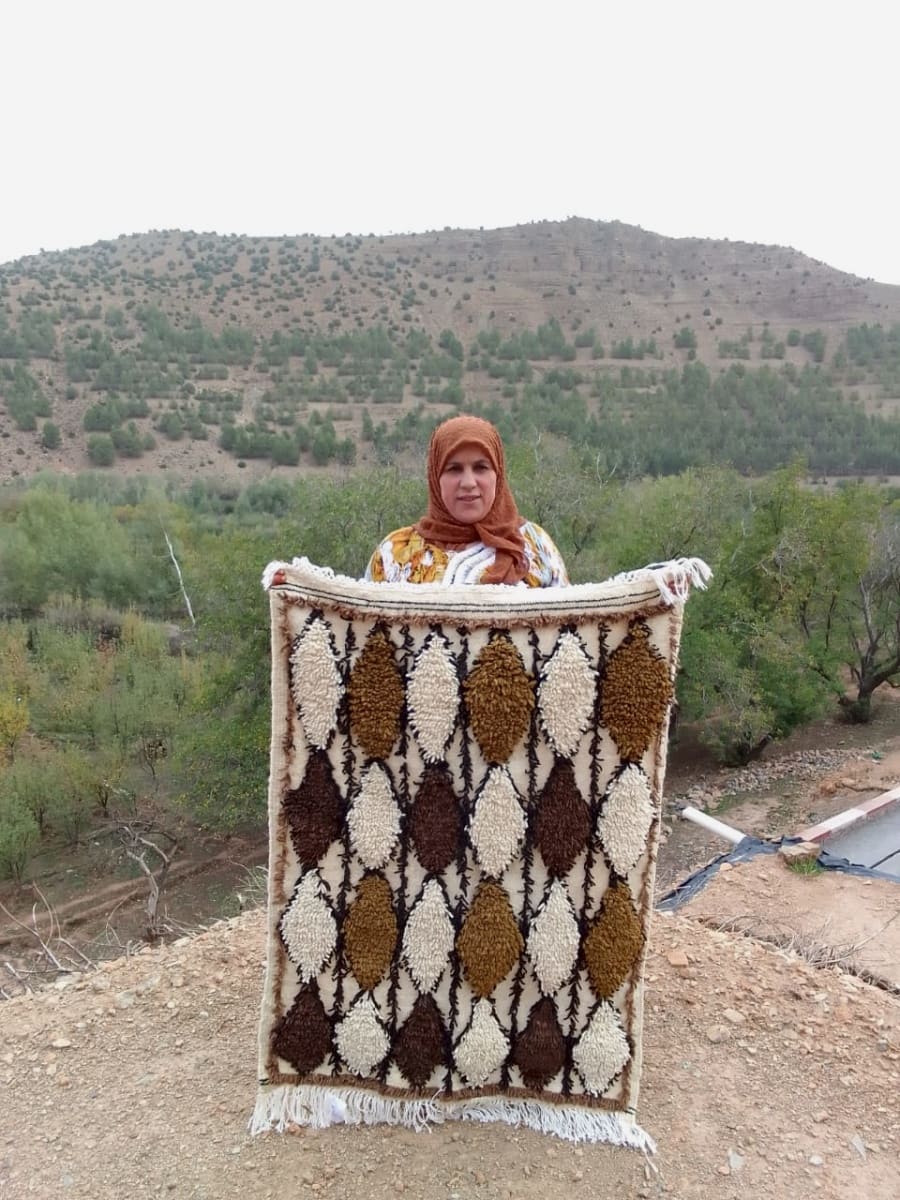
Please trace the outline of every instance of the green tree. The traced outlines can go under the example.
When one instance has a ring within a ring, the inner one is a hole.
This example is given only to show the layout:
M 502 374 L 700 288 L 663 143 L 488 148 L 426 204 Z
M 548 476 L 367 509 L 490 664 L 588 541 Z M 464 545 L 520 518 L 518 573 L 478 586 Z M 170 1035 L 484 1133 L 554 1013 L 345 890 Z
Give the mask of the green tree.
M 26 698 L 12 690 L 0 691 L 0 767 L 6 761 L 12 761 L 17 743 L 27 730 L 29 725 L 29 710 Z
M 673 336 L 674 344 L 676 348 L 694 350 L 697 348 L 697 341 L 696 334 L 690 326 L 682 326 Z
M 61 435 L 59 427 L 55 424 L 49 421 L 44 424 L 42 431 L 41 443 L 44 448 L 50 450 L 58 449 L 61 444 Z
M 779 472 L 766 484 L 758 498 L 753 526 L 737 551 L 736 561 L 742 562 L 751 603 L 773 630 L 782 629 L 785 640 L 798 635 L 802 642 L 793 659 L 809 675 L 818 677 L 854 721 L 869 720 L 873 693 L 883 683 L 900 675 L 900 508 L 876 489 L 859 483 L 830 493 L 809 494 L 799 468 Z M 848 668 L 855 685 L 855 696 L 845 696 L 842 669 Z
M 0 877 L 21 881 L 33 850 L 39 841 L 40 833 L 34 818 L 12 789 L 8 787 L 6 778 L 0 772 Z
M 464 350 L 462 344 L 453 332 L 448 329 L 444 329 L 439 336 L 438 345 L 442 349 L 454 359 L 462 362 L 464 358 Z
M 87 454 L 90 461 L 94 466 L 107 467 L 114 465 L 116 454 L 114 443 L 108 434 L 93 434 L 87 441 Z

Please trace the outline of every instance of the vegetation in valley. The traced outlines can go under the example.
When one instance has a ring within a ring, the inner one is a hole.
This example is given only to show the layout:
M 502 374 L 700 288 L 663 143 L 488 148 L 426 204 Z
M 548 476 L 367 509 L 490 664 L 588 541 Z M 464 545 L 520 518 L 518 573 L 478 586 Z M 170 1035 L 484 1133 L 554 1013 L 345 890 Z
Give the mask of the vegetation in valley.
M 217 832 L 262 824 L 268 732 L 267 606 L 258 580 L 267 561 L 300 553 L 354 575 L 360 573 L 379 535 L 414 518 L 422 509 L 421 462 L 432 425 L 462 408 L 494 419 L 504 435 L 520 508 L 554 534 L 577 581 L 684 554 L 704 557 L 715 570 L 714 586 L 692 598 L 678 682 L 679 711 L 724 762 L 747 762 L 766 744 L 828 710 L 865 722 L 880 682 L 900 679 L 900 510 L 889 478 L 900 473 L 900 290 L 852 278 L 783 248 L 661 238 L 614 223 L 572 221 L 492 231 L 451 231 L 405 237 L 259 238 L 156 232 L 0 266 L 0 652 L 0 877 L 19 878 L 56 848 L 101 840 L 114 826 L 151 817 Z
M 0 873 L 19 878 L 44 845 L 73 845 L 99 827 L 147 809 L 184 815 L 210 831 L 245 827 L 264 821 L 268 730 L 267 608 L 259 577 L 267 560 L 302 553 L 352 575 L 360 573 L 380 533 L 415 517 L 424 502 L 423 484 L 392 468 L 334 478 L 273 479 L 243 488 L 203 480 L 180 492 L 97 473 L 65 481 L 49 476 L 4 492 L 0 526 Z M 681 719 L 699 723 L 704 740 L 726 762 L 747 762 L 767 743 L 838 704 L 848 720 L 867 720 L 876 686 L 900 674 L 900 501 L 889 490 L 855 482 L 834 490 L 810 489 L 798 465 L 751 484 L 732 469 L 709 467 L 659 479 L 630 480 L 599 471 L 594 454 L 548 438 L 540 449 L 513 447 L 509 465 L 521 509 L 554 532 L 576 581 L 600 578 L 643 562 L 691 554 L 704 557 L 715 570 L 714 587 L 693 597 L 684 636 L 678 691 Z

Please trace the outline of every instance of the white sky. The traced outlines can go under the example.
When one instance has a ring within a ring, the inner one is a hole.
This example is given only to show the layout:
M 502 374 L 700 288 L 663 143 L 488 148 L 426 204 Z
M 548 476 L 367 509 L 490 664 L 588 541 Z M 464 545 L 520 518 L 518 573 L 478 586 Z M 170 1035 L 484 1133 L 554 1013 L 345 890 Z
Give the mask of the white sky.
M 788 245 L 845 270 L 900 285 L 897 53 L 900 7 L 888 0 L 754 2 L 682 0 L 302 0 L 106 2 L 102 0 L 33 0 L 4 5 L 0 108 L 0 263 L 43 249 L 59 249 L 153 228 L 262 234 L 405 232 L 455 226 L 487 228 L 571 216 L 626 222 L 672 236 L 718 237 Z

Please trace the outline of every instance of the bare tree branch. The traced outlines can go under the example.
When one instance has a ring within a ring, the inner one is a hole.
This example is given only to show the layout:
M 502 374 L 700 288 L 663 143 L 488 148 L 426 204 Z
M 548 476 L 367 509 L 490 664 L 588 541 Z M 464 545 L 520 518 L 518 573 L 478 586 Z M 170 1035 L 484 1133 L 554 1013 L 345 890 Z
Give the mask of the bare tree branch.
M 170 557 L 176 570 L 180 588 L 192 626 L 196 628 L 196 622 L 191 602 L 185 586 L 181 569 L 177 559 L 169 536 L 165 528 L 160 522 Z

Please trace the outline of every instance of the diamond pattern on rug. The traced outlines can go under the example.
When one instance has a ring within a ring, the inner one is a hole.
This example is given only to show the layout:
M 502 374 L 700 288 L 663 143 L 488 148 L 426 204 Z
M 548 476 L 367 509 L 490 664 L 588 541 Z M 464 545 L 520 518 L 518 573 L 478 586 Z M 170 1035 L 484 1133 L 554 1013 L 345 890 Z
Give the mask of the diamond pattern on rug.
M 410 724 L 426 762 L 438 762 L 443 759 L 457 722 L 460 703 L 459 686 L 456 664 L 445 637 L 434 634 L 429 636 L 413 663 L 407 687 L 407 700 Z
M 338 711 L 342 697 L 342 688 L 335 645 L 331 628 L 320 618 L 313 618 L 296 639 L 290 658 L 291 676 L 291 690 L 304 733 L 311 746 L 324 750 L 336 727 Z
M 290 902 L 280 919 L 279 928 L 288 957 L 297 966 L 300 980 L 307 981 L 317 977 L 331 957 L 337 941 L 337 927 L 333 911 L 323 895 L 323 884 L 316 871 L 310 871 L 300 879 Z
M 481 868 L 487 875 L 499 877 L 510 864 L 521 846 L 526 830 L 526 819 L 520 797 L 508 772 L 501 767 L 494 767 L 488 773 L 476 797 L 468 831 L 469 840 Z
M 433 990 L 448 967 L 455 940 L 455 931 L 445 892 L 438 880 L 432 879 L 426 883 L 420 896 L 415 902 L 407 919 L 403 936 L 403 955 L 408 971 L 420 992 L 429 992 Z
M 501 1068 L 509 1056 L 510 1044 L 488 1001 L 481 999 L 476 1005 L 469 1025 L 460 1038 L 455 1048 L 455 1061 L 463 1079 L 472 1086 L 483 1085 L 487 1079 Z
M 580 946 L 579 930 L 571 901 L 563 885 L 557 880 L 551 885 L 548 896 L 537 911 L 530 925 L 527 946 L 527 951 L 536 980 L 542 993 L 547 996 L 554 996 L 571 977 L 577 960 Z
M 538 697 L 541 719 L 548 739 L 559 754 L 565 758 L 571 757 L 576 751 L 583 736 L 590 726 L 593 716 L 596 697 L 597 671 L 592 665 L 581 641 L 575 634 L 566 631 L 560 637 L 551 655 L 541 670 Z
M 381 764 L 373 763 L 364 771 L 359 789 L 350 805 L 347 817 L 347 828 L 352 849 L 364 866 L 373 869 L 384 867 L 396 846 L 401 824 L 401 816 L 390 778 Z
M 480 651 L 470 673 L 463 684 L 471 730 L 485 760 L 490 763 L 505 763 L 529 728 L 534 702 L 534 684 L 532 676 L 526 671 L 521 655 L 506 635 L 496 634 Z

